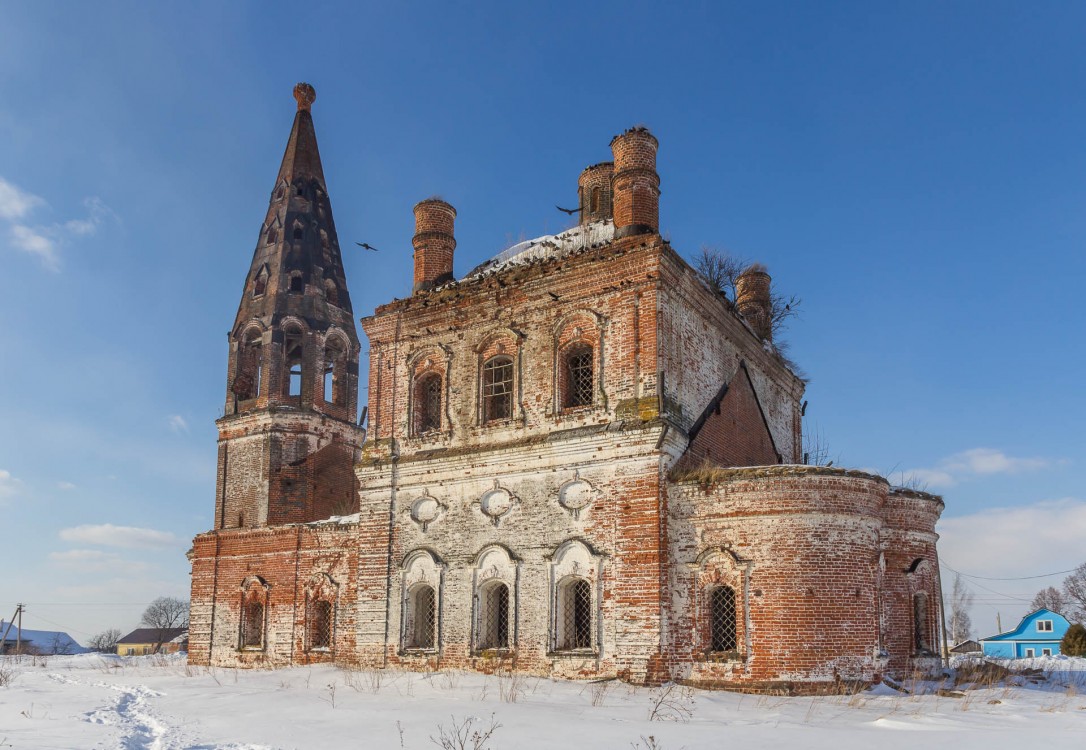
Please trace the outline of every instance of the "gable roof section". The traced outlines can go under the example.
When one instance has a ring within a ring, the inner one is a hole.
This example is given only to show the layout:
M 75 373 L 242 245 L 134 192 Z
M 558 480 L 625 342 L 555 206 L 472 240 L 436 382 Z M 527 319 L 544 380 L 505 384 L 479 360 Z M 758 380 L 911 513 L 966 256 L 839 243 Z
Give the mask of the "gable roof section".
M 689 442 L 682 461 L 688 465 L 702 460 L 720 466 L 749 466 L 778 464 L 781 458 L 745 362 L 741 362 L 730 382 L 723 385 L 688 431 Z
M 1002 641 L 1022 639 L 1032 641 L 1060 641 L 1063 635 L 1069 627 L 1069 621 L 1060 614 L 1045 608 L 1041 608 L 1024 616 L 1018 625 L 1013 629 L 996 635 L 981 639 L 983 641 Z M 1040 635 L 1025 632 L 1033 622 L 1040 619 L 1052 619 L 1054 627 L 1052 632 Z
M 137 644 L 156 643 L 160 641 L 164 643 L 169 642 L 186 632 L 187 628 L 168 628 L 164 629 L 152 628 L 140 628 L 135 630 L 118 640 L 118 644 Z

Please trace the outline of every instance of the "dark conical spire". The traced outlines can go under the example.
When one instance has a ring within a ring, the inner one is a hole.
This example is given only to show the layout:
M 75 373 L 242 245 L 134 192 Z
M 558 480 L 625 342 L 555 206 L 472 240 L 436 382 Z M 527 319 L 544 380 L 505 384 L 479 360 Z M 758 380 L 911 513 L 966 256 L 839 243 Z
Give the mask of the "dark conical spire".
M 246 365 L 243 357 L 232 364 L 235 373 L 245 376 L 228 397 L 227 413 L 276 404 L 296 404 L 326 412 L 352 414 L 357 395 L 353 393 L 357 370 L 358 342 L 337 236 L 310 109 L 316 95 L 312 86 L 301 82 L 294 87 L 297 108 L 288 142 L 257 243 L 231 335 L 242 354 L 249 339 L 260 332 L 265 348 L 260 351 L 262 366 Z M 349 353 L 347 363 L 352 382 L 350 395 L 330 401 L 322 397 L 319 369 L 329 341 Z M 291 367 L 304 354 L 303 392 L 295 399 L 287 379 Z M 297 344 L 299 334 L 306 342 Z M 257 402 L 251 394 L 261 394 Z
M 308 83 L 300 83 L 295 86 L 293 91 L 298 107 L 277 180 L 277 185 L 285 183 L 290 184 L 300 177 L 314 179 L 324 188 L 325 182 L 310 109 L 316 97 L 315 89 Z

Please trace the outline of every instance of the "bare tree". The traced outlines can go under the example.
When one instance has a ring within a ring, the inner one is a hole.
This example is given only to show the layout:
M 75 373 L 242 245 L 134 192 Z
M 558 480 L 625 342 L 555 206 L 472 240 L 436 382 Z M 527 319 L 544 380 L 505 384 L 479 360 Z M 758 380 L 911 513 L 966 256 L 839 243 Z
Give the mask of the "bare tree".
M 106 653 L 111 653 L 116 651 L 116 646 L 122 635 L 121 631 L 115 628 L 111 628 L 97 634 L 90 639 L 88 643 L 88 647 L 97 652 Z
M 1086 623 L 1086 563 L 1082 563 L 1063 581 L 1063 593 L 1065 600 L 1065 611 L 1060 613 L 1074 622 Z
M 1050 586 L 1038 592 L 1033 599 L 1030 605 L 1031 611 L 1043 608 L 1058 613 L 1063 614 L 1066 608 L 1066 600 L 1063 594 L 1059 589 Z
M 159 597 L 146 608 L 141 618 L 140 624 L 145 627 L 156 631 L 155 640 L 155 653 L 159 650 L 166 640 L 170 630 L 177 628 L 184 628 L 188 626 L 189 608 L 188 602 L 172 597 Z
M 956 574 L 953 582 L 951 596 L 951 608 L 949 626 L 949 633 L 951 641 L 956 644 L 963 642 L 969 639 L 972 633 L 971 620 L 969 612 L 975 596 L 962 579 L 961 574 Z

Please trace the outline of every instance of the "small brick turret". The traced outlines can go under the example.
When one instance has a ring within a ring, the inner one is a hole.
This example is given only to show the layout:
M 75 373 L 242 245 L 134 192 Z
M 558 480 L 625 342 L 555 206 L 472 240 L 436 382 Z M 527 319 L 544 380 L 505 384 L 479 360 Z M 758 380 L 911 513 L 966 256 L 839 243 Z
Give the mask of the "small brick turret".
M 741 315 L 745 318 L 759 338 L 772 341 L 771 278 L 763 265 L 755 264 L 747 268 L 736 280 L 736 306 Z
M 614 164 L 610 162 L 603 162 L 588 167 L 583 170 L 578 180 L 578 189 L 580 200 L 580 217 L 579 224 L 583 225 L 612 218 L 612 182 L 614 171 Z
M 616 238 L 640 234 L 657 233 L 659 225 L 659 177 L 656 171 L 657 140 L 645 127 L 634 127 L 613 138 L 611 144 L 614 160 L 614 173 L 612 184 L 613 211 Z
M 414 208 L 416 230 L 412 242 L 414 249 L 414 293 L 426 291 L 449 281 L 453 280 L 453 255 L 456 245 L 454 234 L 455 209 L 448 203 L 438 198 L 431 198 L 420 202 Z

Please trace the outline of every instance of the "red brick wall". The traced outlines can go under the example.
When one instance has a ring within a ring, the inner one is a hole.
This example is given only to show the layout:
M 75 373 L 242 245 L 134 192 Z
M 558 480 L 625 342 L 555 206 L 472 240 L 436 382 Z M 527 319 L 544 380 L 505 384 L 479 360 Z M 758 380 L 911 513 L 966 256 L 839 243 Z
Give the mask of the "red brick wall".
M 745 368 L 740 367 L 719 404 L 708 415 L 682 460 L 682 468 L 693 468 L 705 463 L 721 467 L 770 465 L 778 463 L 778 456 L 763 416 L 752 384 Z
M 271 529 L 221 531 L 201 535 L 194 539 L 190 626 L 189 663 L 233 666 L 280 665 L 332 660 L 354 661 L 356 624 L 358 526 L 348 524 L 328 526 L 300 526 Z M 334 605 L 334 639 L 330 651 L 311 651 L 307 644 L 306 590 L 318 584 L 326 574 L 338 585 Z M 267 583 L 266 622 L 266 646 L 259 649 L 239 649 L 243 582 L 255 576 Z

